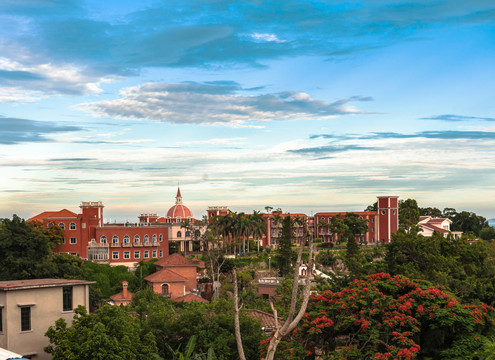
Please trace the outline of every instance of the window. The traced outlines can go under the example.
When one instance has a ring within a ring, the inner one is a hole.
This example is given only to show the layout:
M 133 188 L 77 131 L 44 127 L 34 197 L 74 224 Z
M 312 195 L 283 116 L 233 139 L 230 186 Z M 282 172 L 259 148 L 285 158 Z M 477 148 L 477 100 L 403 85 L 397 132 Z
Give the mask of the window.
M 159 236 L 159 241 L 162 242 L 163 240 L 163 236 L 161 233 Z
M 62 229 L 64 230 L 65 228 L 65 224 L 63 223 L 59 223 L 58 226 Z
M 134 257 L 135 259 L 139 259 L 140 257 L 140 251 L 134 251 Z
M 63 311 L 70 311 L 73 309 L 72 294 L 72 289 L 74 289 L 70 286 L 66 287 L 63 287 Z
M 70 244 L 76 244 L 77 242 L 77 238 L 73 237 L 71 237 L 70 240 Z
M 113 244 L 117 244 L 119 243 L 119 239 L 118 236 L 114 235 L 112 238 L 112 242 Z
M 382 215 L 385 215 L 386 213 L 385 209 L 384 211 L 383 209 L 381 212 Z
M 117 252 L 112 252 L 112 259 L 119 259 L 119 253 Z
M 159 250 L 159 256 L 160 258 L 163 257 L 163 250 Z
M 144 242 L 147 243 L 149 242 L 149 236 L 146 234 L 143 239 L 144 239 Z
M 191 235 L 190 236 L 190 231 L 186 231 L 185 233 L 185 237 L 190 237 Z
M 162 287 L 162 294 L 167 295 L 169 294 L 169 288 L 168 284 L 163 284 Z
M 29 307 L 21 307 L 21 331 L 30 331 L 31 329 L 31 308 Z
M 149 251 L 147 250 L 145 251 L 144 252 L 144 258 L 149 258 Z
M 128 244 L 130 241 L 130 237 L 127 235 L 125 235 L 123 239 L 124 243 L 124 244 Z
M 158 251 L 154 250 L 152 252 L 152 257 L 155 258 L 157 257 L 157 252 Z
M 180 223 L 181 222 L 181 218 L 177 218 L 177 223 Z
M 181 238 L 182 234 L 181 231 L 178 231 L 177 234 L 177 238 Z
M 70 230 L 76 230 L 76 224 L 73 222 L 71 222 L 70 225 Z
M 134 238 L 134 243 L 139 243 L 140 239 L 140 236 L 139 235 L 135 235 Z
M 153 244 L 154 243 L 157 242 L 157 235 L 155 234 L 153 234 L 152 239 Z
M 100 239 L 100 243 L 103 244 L 107 244 L 107 237 L 105 236 L 101 236 Z
M 124 259 L 130 259 L 130 252 L 129 251 L 125 251 L 124 254 Z
M 372 219 L 372 223 L 374 223 L 374 220 L 376 219 L 372 218 L 371 221 Z
M 65 244 L 66 242 L 65 236 L 62 240 L 62 244 Z

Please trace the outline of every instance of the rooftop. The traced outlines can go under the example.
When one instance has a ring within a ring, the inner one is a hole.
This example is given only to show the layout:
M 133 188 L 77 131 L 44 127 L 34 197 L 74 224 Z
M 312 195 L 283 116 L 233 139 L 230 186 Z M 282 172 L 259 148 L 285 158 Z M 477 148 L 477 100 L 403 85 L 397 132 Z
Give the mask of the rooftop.
M 58 287 L 67 286 L 82 285 L 86 285 L 95 284 L 95 281 L 78 280 L 68 279 L 30 279 L 26 280 L 16 280 L 0 281 L 0 290 L 6 291 L 13 290 L 18 290 L 38 288 Z

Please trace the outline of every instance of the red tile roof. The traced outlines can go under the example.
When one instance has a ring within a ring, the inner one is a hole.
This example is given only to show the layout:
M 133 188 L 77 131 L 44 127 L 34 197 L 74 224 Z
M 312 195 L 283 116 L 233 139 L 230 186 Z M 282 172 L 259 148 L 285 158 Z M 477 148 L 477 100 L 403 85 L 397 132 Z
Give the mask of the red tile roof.
M 156 272 L 144 278 L 146 281 L 153 282 L 185 282 L 189 279 L 171 270 L 167 269 L 163 269 L 161 270 Z
M 205 299 L 201 297 L 191 293 L 190 293 L 183 296 L 177 298 L 174 300 L 181 302 L 179 301 L 188 302 L 198 302 L 207 303 L 209 302 Z
M 435 231 L 443 233 L 449 233 L 451 232 L 447 230 L 437 226 L 427 223 L 423 224 L 420 224 L 421 227 L 424 227 L 429 229 L 433 231 Z
M 58 211 L 46 211 L 31 218 L 27 220 L 30 221 L 42 221 L 51 219 L 56 218 L 54 219 L 63 218 L 77 218 L 77 214 L 69 210 L 65 209 Z
M 56 287 L 66 286 L 95 284 L 95 281 L 76 280 L 70 279 L 31 279 L 27 280 L 16 280 L 0 281 L 0 290 L 8 291 L 9 290 L 15 290 L 35 288 Z
M 255 309 L 249 309 L 245 311 L 247 311 L 249 316 L 258 320 L 259 320 L 261 324 L 264 329 L 275 329 L 275 316 L 272 314 L 268 313 Z M 281 326 L 283 325 L 283 320 L 279 316 L 278 321 L 278 325 Z
M 157 266 L 161 267 L 178 266 L 197 266 L 196 262 L 185 257 L 177 253 L 170 255 L 161 259 L 154 263 Z
M 124 292 L 121 292 L 117 294 L 110 296 L 110 299 L 115 300 L 113 301 L 120 300 L 132 300 L 133 295 L 132 293 L 128 291 L 127 293 L 128 295 L 125 299 L 123 293 Z

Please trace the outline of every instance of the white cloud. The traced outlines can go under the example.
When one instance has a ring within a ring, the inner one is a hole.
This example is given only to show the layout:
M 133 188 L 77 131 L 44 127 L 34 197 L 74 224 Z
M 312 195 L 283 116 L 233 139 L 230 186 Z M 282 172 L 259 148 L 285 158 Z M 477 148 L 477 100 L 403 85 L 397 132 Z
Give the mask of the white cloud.
M 241 94 L 242 89 L 238 86 L 234 86 L 230 81 L 225 83 L 189 83 L 181 84 L 147 83 L 143 85 L 124 89 L 120 92 L 121 98 L 119 99 L 80 104 L 77 108 L 89 111 L 95 116 L 135 120 L 152 120 L 162 122 L 189 124 L 228 124 L 235 127 L 244 126 L 246 121 L 255 121 L 323 119 L 331 118 L 339 115 L 354 114 L 363 112 L 347 105 L 351 102 L 371 100 L 369 98 L 357 97 L 347 98 L 332 102 L 311 98 L 308 94 L 291 91 L 246 96 Z
M 253 33 L 248 35 L 256 41 L 265 42 L 272 42 L 283 43 L 287 41 L 285 40 L 280 40 L 276 34 L 264 33 Z

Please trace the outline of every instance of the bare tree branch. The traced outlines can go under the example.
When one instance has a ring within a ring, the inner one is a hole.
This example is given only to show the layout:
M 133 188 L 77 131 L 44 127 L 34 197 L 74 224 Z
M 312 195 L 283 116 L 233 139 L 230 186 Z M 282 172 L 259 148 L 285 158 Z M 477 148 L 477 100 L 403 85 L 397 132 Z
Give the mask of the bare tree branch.
M 239 356 L 240 360 L 246 360 L 244 353 L 242 342 L 242 339 L 240 330 L 240 326 L 239 315 L 240 309 L 238 305 L 238 291 L 237 278 L 237 274 L 235 269 L 233 269 L 233 273 L 234 299 L 234 305 L 235 315 L 234 319 L 235 325 L 235 334 L 238 351 Z

